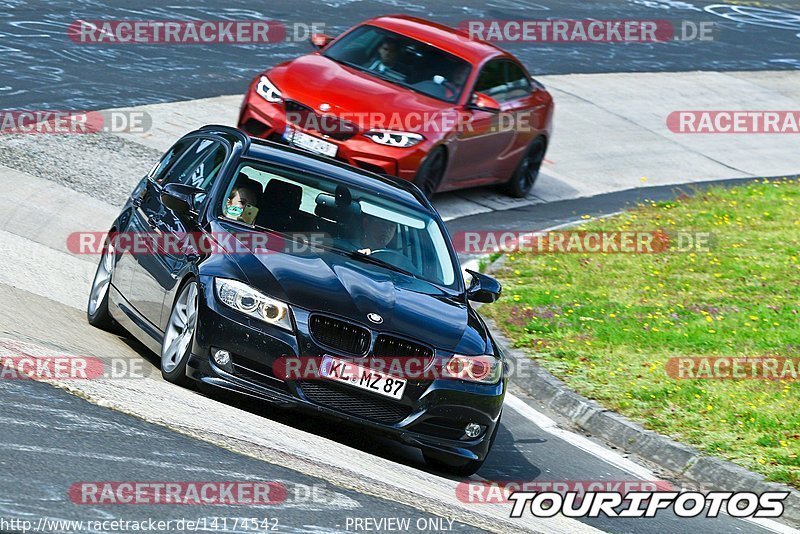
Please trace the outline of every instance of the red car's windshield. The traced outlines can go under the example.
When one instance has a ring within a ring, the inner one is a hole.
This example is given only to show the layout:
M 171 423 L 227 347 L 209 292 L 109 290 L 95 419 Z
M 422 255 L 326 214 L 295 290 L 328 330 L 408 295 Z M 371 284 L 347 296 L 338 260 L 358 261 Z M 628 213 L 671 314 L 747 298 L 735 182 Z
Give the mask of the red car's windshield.
M 322 54 L 328 58 L 366 73 L 446 102 L 454 103 L 458 101 L 471 70 L 469 63 L 437 48 L 379 27 L 366 25 L 358 28 L 331 44 Z

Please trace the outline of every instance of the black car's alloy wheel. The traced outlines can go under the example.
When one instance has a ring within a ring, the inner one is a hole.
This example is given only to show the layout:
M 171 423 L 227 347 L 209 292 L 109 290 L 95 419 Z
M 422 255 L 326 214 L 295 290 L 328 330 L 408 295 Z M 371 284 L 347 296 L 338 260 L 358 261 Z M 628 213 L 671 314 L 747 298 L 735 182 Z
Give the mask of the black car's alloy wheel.
M 529 147 L 527 153 L 510 179 L 505 185 L 504 189 L 507 194 L 515 198 L 524 198 L 530 191 L 533 187 L 538 177 L 542 162 L 543 162 L 546 150 L 546 142 L 541 138 L 537 138 Z
M 184 386 L 189 384 L 190 380 L 186 375 L 186 366 L 191 348 L 197 322 L 198 310 L 198 283 L 193 280 L 183 286 L 173 305 L 162 343 L 161 358 L 161 370 L 163 378 L 172 383 Z
M 438 146 L 429 154 L 419 169 L 413 183 L 422 190 L 427 199 L 432 199 L 441 182 L 446 168 L 446 154 L 444 148 Z
M 93 280 L 87 307 L 87 320 L 92 326 L 106 330 L 112 330 L 114 326 L 114 321 L 109 312 L 108 299 L 108 295 L 114 267 L 114 249 L 108 238 L 104 244 L 100 260 Z

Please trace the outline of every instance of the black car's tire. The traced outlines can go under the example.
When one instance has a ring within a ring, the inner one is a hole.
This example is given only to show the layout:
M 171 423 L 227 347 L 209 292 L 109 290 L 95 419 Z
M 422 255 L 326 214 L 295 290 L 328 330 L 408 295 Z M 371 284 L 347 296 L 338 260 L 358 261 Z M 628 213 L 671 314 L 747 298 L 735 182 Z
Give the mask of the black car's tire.
M 542 137 L 538 137 L 532 142 L 527 151 L 517 168 L 508 181 L 502 187 L 503 191 L 510 196 L 517 198 L 524 198 L 530 191 L 533 187 L 538 177 L 539 173 L 546 151 L 546 142 Z
M 422 450 L 423 457 L 427 465 L 431 468 L 440 471 L 463 477 L 471 476 L 481 468 L 493 445 L 500 425 L 499 419 L 495 426 L 489 441 L 489 445 L 487 449 L 487 453 L 483 460 L 465 460 L 462 458 L 435 451 Z
M 163 378 L 167 381 L 180 386 L 189 386 L 193 380 L 186 376 L 186 367 L 192 346 L 197 321 L 198 309 L 198 283 L 194 280 L 189 280 L 179 291 L 171 310 L 169 319 L 164 334 L 161 352 L 161 371 Z
M 414 180 L 414 184 L 422 191 L 426 198 L 431 199 L 440 185 L 446 169 L 447 155 L 444 147 L 440 146 L 431 151 L 421 165 Z
M 94 327 L 109 331 L 114 331 L 116 324 L 110 314 L 108 302 L 109 296 L 109 290 L 115 263 L 114 249 L 109 239 L 107 239 L 103 246 L 101 257 L 93 280 L 88 303 L 87 304 L 87 321 Z

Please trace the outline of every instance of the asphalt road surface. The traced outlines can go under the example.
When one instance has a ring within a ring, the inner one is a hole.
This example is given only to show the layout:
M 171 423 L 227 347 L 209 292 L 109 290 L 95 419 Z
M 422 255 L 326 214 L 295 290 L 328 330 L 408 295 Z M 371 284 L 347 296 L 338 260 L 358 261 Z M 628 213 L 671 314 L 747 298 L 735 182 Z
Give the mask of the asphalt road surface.
M 456 4 L 435 0 L 361 0 L 293 1 L 199 0 L 186 5 L 158 5 L 140 0 L 122 2 L 81 0 L 67 3 L 53 3 L 40 0 L 0 0 L 0 109 L 99 109 L 243 93 L 251 79 L 264 69 L 312 50 L 308 41 L 271 43 L 260 45 L 94 45 L 71 42 L 66 29 L 77 20 L 240 20 L 269 19 L 284 22 L 290 38 L 305 37 L 307 25 L 324 24 L 325 32 L 335 35 L 365 18 L 392 13 L 406 13 L 454 26 L 465 20 L 510 20 L 533 19 L 669 20 L 676 26 L 706 22 L 715 23 L 714 41 L 682 41 L 614 44 L 505 42 L 499 44 L 518 56 L 533 75 L 570 73 L 767 70 L 800 69 L 800 3 L 796 0 L 767 0 L 756 2 L 716 2 L 705 0 L 594 0 L 585 3 L 560 0 L 465 0 Z
M 336 487 L 318 478 L 309 477 L 276 465 L 256 460 L 182 435 L 142 420 L 100 407 L 46 384 L 26 380 L 0 381 L 3 403 L 3 470 L 0 479 L 0 517 L 26 519 L 37 525 L 43 517 L 49 526 L 45 532 L 88 532 L 92 521 L 110 520 L 203 521 L 209 531 L 227 520 L 228 532 L 248 532 L 248 527 L 233 528 L 238 518 L 258 518 L 258 531 L 275 529 L 280 532 L 293 533 L 342 531 L 357 518 L 397 517 L 409 519 L 411 525 L 428 525 L 431 519 L 442 520 L 454 532 L 475 532 L 479 529 L 368 495 Z M 124 481 L 244 481 L 281 483 L 286 491 L 286 502 L 272 505 L 180 505 L 146 504 L 142 505 L 78 504 L 66 498 L 68 489 L 79 481 Z

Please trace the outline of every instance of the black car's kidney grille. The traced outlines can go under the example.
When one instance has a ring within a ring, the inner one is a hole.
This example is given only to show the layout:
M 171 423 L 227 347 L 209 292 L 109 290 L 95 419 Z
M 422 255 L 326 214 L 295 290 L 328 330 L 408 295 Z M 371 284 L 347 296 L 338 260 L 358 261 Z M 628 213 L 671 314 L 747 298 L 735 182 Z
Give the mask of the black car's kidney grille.
M 387 424 L 395 424 L 406 418 L 413 411 L 410 407 L 395 402 L 330 384 L 323 381 L 300 381 L 299 385 L 302 392 L 312 402 L 336 409 L 349 414 Z
M 400 338 L 384 334 L 380 334 L 377 338 L 373 348 L 373 356 L 381 358 L 413 358 L 428 362 L 433 358 L 434 354 L 433 350 L 426 346 Z
M 290 100 L 286 100 L 284 104 L 288 122 L 292 123 L 303 129 L 311 131 L 315 131 L 334 139 L 342 141 L 348 140 L 358 133 L 359 129 L 355 124 L 338 118 L 332 115 L 321 115 L 317 113 L 311 108 L 298 102 Z
M 309 321 L 310 332 L 314 339 L 322 345 L 351 355 L 364 355 L 368 349 L 371 337 L 370 332 L 365 328 L 327 316 L 313 315 Z

